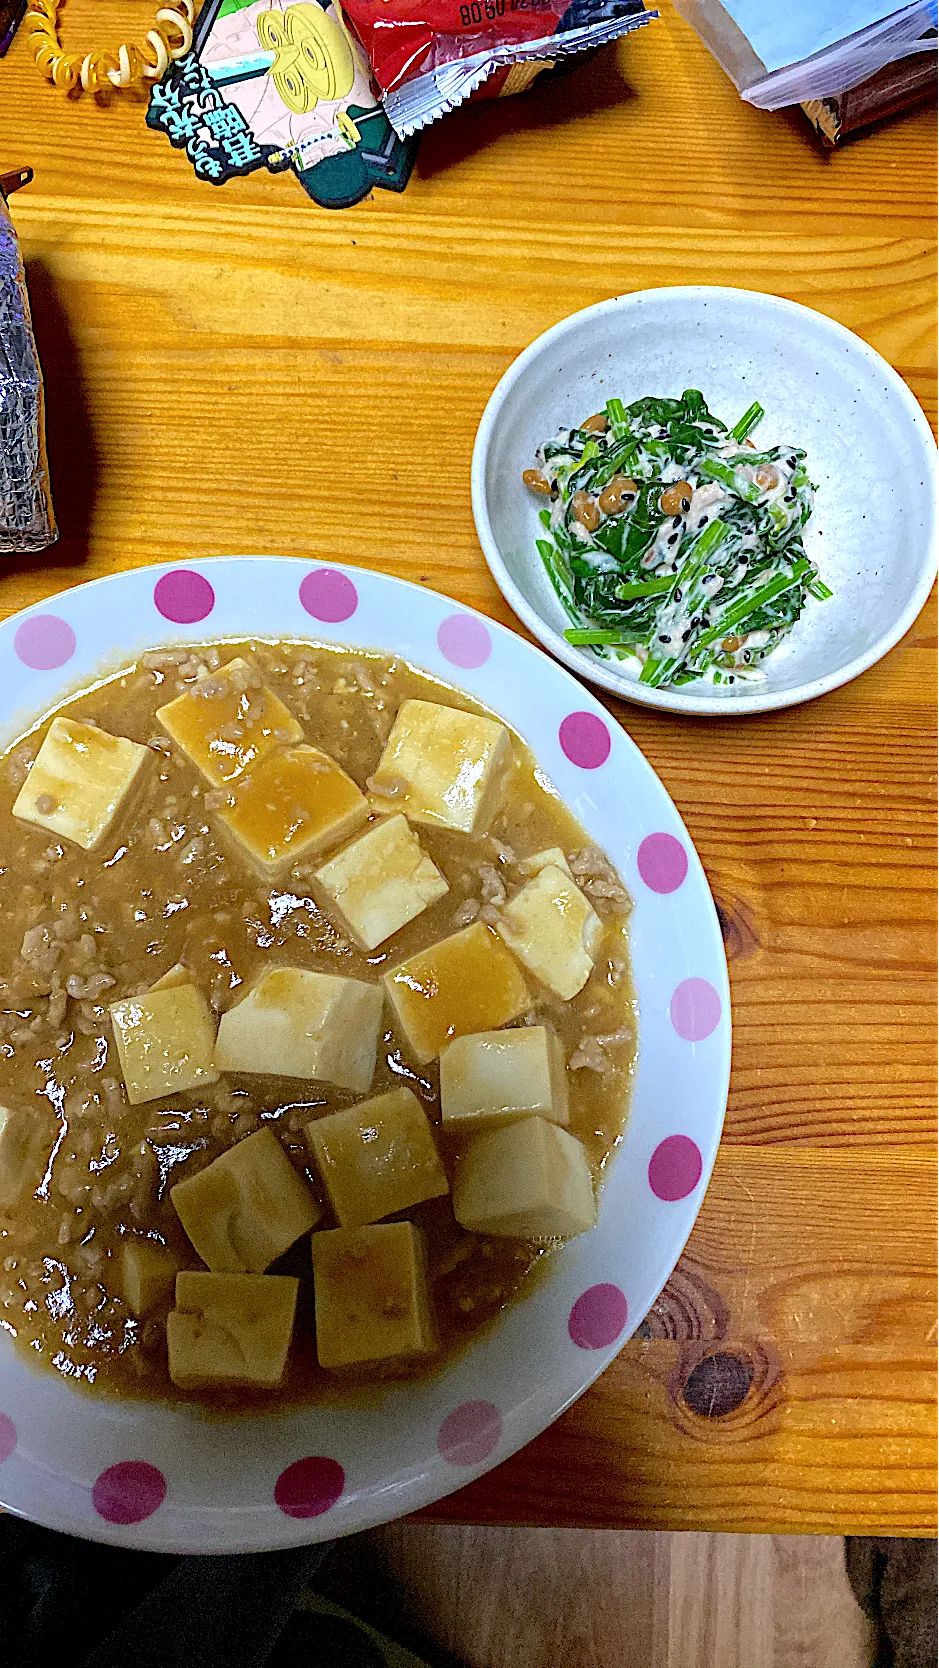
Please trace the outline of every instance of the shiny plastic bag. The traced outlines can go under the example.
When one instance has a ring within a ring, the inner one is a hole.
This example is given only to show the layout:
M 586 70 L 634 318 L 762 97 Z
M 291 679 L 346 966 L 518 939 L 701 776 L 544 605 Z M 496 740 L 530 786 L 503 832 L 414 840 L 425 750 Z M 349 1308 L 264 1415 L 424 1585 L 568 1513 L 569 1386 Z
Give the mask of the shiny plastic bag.
M 642 0 L 573 0 L 566 7 L 563 0 L 343 0 L 343 14 L 369 57 L 390 123 L 400 136 L 410 135 L 460 104 L 498 72 L 517 64 L 551 63 L 563 55 L 600 46 L 648 22 L 659 14 L 646 11 Z

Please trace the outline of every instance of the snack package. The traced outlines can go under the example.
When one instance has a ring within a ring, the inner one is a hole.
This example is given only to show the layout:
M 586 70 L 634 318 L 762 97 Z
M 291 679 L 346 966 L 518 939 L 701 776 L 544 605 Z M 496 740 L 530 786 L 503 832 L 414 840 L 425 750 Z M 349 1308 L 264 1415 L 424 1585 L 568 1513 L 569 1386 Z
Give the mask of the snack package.
M 42 376 L 33 333 L 25 277 L 17 239 L 6 205 L 6 195 L 32 179 L 31 169 L 21 169 L 9 175 L 0 174 L 0 554 L 29 553 L 44 549 L 57 538 L 46 455 Z
M 418 140 L 402 141 L 391 128 L 375 92 L 362 48 L 351 38 L 333 0 L 207 0 L 200 12 L 190 52 L 170 65 L 152 92 L 146 123 L 184 150 L 198 177 L 214 184 L 263 168 L 275 173 L 291 168 L 310 197 L 321 207 L 344 208 L 361 200 L 375 185 L 400 192 L 407 184 Z
M 343 0 L 343 13 L 370 60 L 389 121 L 397 134 L 407 137 L 456 107 L 499 71 L 556 60 L 566 54 L 597 47 L 651 21 L 659 14 L 646 11 L 643 0 L 572 0 L 565 8 L 563 0 Z

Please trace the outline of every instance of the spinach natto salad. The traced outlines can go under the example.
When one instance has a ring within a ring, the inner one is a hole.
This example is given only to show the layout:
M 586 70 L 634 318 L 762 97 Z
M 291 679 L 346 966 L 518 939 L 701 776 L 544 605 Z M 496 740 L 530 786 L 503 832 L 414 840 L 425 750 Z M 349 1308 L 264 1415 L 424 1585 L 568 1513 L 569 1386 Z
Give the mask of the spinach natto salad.
M 722 685 L 763 680 L 762 663 L 792 629 L 810 596 L 822 601 L 833 595 L 803 548 L 802 532 L 812 512 L 815 488 L 806 470 L 804 450 L 784 444 L 760 450 L 749 437 L 765 413 L 756 401 L 731 429 L 710 413 L 701 392 L 687 389 L 679 400 L 647 396 L 626 407 L 616 398 L 578 427 L 563 431 L 537 449 L 538 468 L 524 471 L 525 485 L 552 502 L 539 515 L 549 536 L 536 541 L 550 581 L 573 624 L 564 634 L 570 643 L 630 666 L 647 686 L 680 685 L 699 679 Z

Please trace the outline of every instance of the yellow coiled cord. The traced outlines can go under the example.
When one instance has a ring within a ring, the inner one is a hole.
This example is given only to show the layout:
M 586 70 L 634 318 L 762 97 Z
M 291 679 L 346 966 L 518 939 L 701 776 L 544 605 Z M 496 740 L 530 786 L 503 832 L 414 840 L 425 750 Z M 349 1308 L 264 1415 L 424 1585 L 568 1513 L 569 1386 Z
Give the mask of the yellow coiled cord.
M 156 11 L 155 26 L 147 32 L 145 44 L 123 43 L 115 50 L 97 48 L 85 54 L 63 51 L 58 34 L 58 13 L 62 0 L 31 0 L 26 19 L 29 43 L 38 68 L 57 87 L 69 92 L 79 89 L 92 92 L 160 81 L 169 64 L 189 51 L 192 43 L 195 0 L 176 0 Z

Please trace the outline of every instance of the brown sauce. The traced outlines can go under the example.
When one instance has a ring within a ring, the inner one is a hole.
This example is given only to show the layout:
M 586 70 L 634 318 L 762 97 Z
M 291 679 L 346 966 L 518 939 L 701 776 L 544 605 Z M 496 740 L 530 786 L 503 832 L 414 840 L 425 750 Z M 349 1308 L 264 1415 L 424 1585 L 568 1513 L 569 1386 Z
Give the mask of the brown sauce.
M 152 747 L 143 785 L 97 850 L 89 852 L 12 817 L 10 809 L 46 730 L 48 717 L 0 760 L 0 1102 L 45 1120 L 34 1190 L 0 1216 L 0 1322 L 29 1360 L 96 1392 L 198 1403 L 227 1412 L 336 1398 L 351 1381 L 319 1369 L 314 1349 L 309 1247 L 301 1242 L 272 1271 L 300 1274 L 303 1283 L 287 1379 L 278 1393 L 181 1392 L 168 1380 L 164 1310 L 138 1321 L 121 1298 L 117 1254 L 127 1231 L 167 1245 L 183 1268 L 201 1266 L 176 1216 L 168 1190 L 259 1127 L 270 1127 L 326 1205 L 302 1130 L 313 1117 L 363 1098 L 326 1084 L 246 1075 L 137 1107 L 127 1103 L 106 1004 L 146 989 L 177 962 L 183 961 L 219 1015 L 264 968 L 276 962 L 377 981 L 386 968 L 452 932 L 523 883 L 518 861 L 547 847 L 561 846 L 604 923 L 604 940 L 593 974 L 577 997 L 565 1004 L 544 991 L 528 1019 L 557 1029 L 570 1067 L 571 1131 L 582 1139 L 597 1176 L 623 1133 L 635 1052 L 634 1010 L 628 959 L 628 897 L 516 735 L 511 784 L 488 832 L 479 838 L 421 826 L 421 842 L 450 884 L 450 892 L 370 955 L 354 947 L 313 902 L 302 862 L 283 885 L 267 886 L 216 832 L 203 778 L 161 731 L 154 712 L 204 673 L 242 653 L 299 719 L 305 740 L 331 754 L 363 789 L 403 700 L 412 696 L 474 711 L 486 710 L 398 659 L 307 644 L 250 642 L 153 653 L 56 709 Z M 543 1244 L 465 1233 L 444 1197 L 402 1213 L 422 1226 L 428 1239 L 430 1287 L 441 1339 L 440 1354 L 395 1373 L 431 1374 L 527 1287 L 552 1254 Z M 416 1067 L 389 1023 L 371 1094 L 407 1082 L 439 1125 L 437 1066 Z M 460 1142 L 437 1130 L 444 1164 L 451 1175 Z

